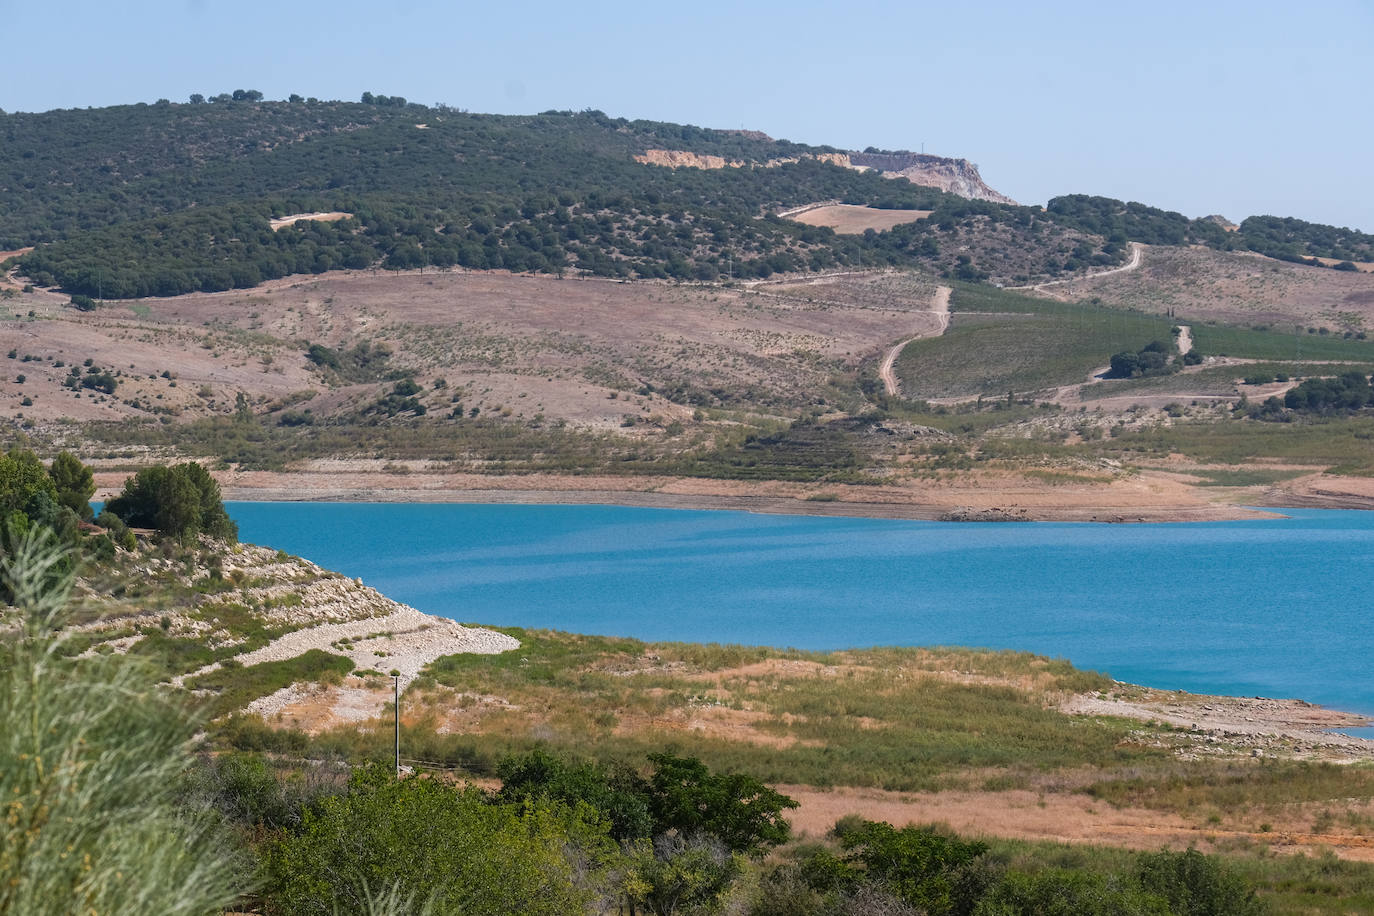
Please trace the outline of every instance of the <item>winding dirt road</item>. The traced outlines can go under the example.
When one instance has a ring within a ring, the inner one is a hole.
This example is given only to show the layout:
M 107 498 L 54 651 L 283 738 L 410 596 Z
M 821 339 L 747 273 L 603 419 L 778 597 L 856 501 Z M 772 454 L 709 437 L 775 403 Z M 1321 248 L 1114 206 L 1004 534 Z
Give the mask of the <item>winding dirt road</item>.
M 1039 290 L 1047 287 L 1095 279 L 1118 273 L 1128 272 L 1136 269 L 1142 264 L 1143 243 L 1131 242 L 1132 254 L 1130 260 L 1124 265 L 1085 275 L 1056 280 L 1025 286 L 1005 287 L 1009 290 Z
M 938 324 L 934 333 L 921 333 L 903 340 L 889 350 L 880 367 L 879 374 L 884 384 L 886 394 L 893 397 L 900 395 L 900 386 L 894 371 L 895 360 L 906 345 L 913 341 L 933 336 L 941 336 L 947 330 L 949 323 L 949 304 L 952 288 L 945 286 L 938 286 L 929 312 L 935 316 Z

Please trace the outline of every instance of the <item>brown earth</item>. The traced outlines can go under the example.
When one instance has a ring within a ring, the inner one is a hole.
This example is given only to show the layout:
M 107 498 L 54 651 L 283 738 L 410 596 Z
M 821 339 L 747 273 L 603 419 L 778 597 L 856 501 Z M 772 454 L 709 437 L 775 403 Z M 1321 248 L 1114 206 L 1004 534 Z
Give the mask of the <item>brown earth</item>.
M 820 206 L 790 215 L 788 219 L 812 226 L 826 226 L 841 234 L 863 234 L 866 230 L 885 231 L 897 226 L 928 218 L 933 211 L 921 210 L 886 210 L 862 206 L 837 204 Z
M 39 422 L 167 415 L 178 418 L 230 413 L 241 391 L 257 411 L 292 400 L 323 416 L 356 408 L 376 398 L 390 384 L 330 384 L 304 357 L 307 342 L 343 349 L 364 342 L 391 347 L 393 366 L 413 370 L 431 410 L 445 410 L 456 400 L 483 413 L 618 430 L 626 417 L 691 422 L 690 392 L 730 392 L 742 407 L 809 403 L 837 371 L 876 354 L 910 327 L 910 313 L 927 307 L 925 302 L 892 296 L 883 305 L 818 303 L 745 290 L 448 271 L 399 274 L 348 272 L 275 281 L 253 290 L 112 303 L 87 314 L 68 307 L 66 297 L 47 291 L 19 295 L 8 302 L 9 320 L 0 320 L 0 351 L 17 351 L 0 394 L 0 411 Z M 123 375 L 115 397 L 63 389 L 62 380 L 85 360 Z M 646 388 L 687 391 L 672 402 Z
M 448 472 L 437 462 L 390 462 L 379 459 L 327 459 L 304 462 L 300 472 L 214 471 L 228 500 L 354 500 L 406 502 L 608 504 L 678 508 L 725 509 L 787 514 L 926 519 L 1009 519 L 1122 522 L 1216 520 L 1263 517 L 1267 514 L 1243 507 L 1249 495 L 1259 497 L 1261 489 L 1239 491 L 1195 486 L 1177 473 L 1155 470 L 1109 478 L 1084 476 L 1081 481 L 1066 480 L 1050 487 L 1033 475 L 995 470 L 963 472 L 949 479 L 904 479 L 888 485 L 813 484 L 654 477 L 567 476 L 548 474 L 494 475 Z M 98 496 L 118 491 L 128 472 L 97 470 Z M 1357 485 L 1343 496 L 1350 507 L 1374 507 L 1374 499 L 1357 490 Z
M 1291 805 L 1276 813 L 1265 813 L 1269 829 L 1229 829 L 1192 822 L 1176 814 L 1143 808 L 1111 805 L 1082 792 L 1021 790 L 999 791 L 950 790 L 918 793 L 892 792 L 879 789 L 843 787 L 824 789 L 806 786 L 780 785 L 775 788 L 799 802 L 799 808 L 786 814 L 795 831 L 815 838 L 824 835 L 839 818 L 853 814 L 899 826 L 941 824 L 969 837 L 995 837 L 1073 843 L 1089 843 L 1144 849 L 1197 847 L 1205 851 L 1233 847 L 1239 841 L 1282 853 L 1317 853 L 1327 848 L 1343 859 L 1374 863 L 1374 835 L 1312 832 L 1312 826 L 1322 812 L 1324 805 Z M 1353 803 L 1345 810 L 1369 813 L 1369 803 Z
M 351 217 L 353 214 L 340 211 L 318 212 L 295 214 L 270 220 L 271 228 L 276 231 L 301 221 L 310 221 L 333 222 Z

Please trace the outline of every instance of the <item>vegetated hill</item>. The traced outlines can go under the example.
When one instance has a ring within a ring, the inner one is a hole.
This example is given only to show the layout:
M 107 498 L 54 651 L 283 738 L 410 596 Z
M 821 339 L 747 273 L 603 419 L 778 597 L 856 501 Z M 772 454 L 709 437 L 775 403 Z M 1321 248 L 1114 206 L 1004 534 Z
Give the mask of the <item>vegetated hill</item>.
M 779 141 L 753 133 L 611 118 L 595 110 L 520 116 L 482 115 L 367 95 L 368 103 L 262 101 L 243 91 L 208 104 L 160 104 L 0 116 L 0 246 L 39 246 L 20 261 L 20 270 L 36 282 L 107 299 L 248 287 L 269 278 L 341 268 L 455 266 L 608 276 L 713 280 L 846 266 L 917 265 L 965 279 L 1020 281 L 1122 260 L 1121 246 L 1045 219 L 1039 211 L 957 197 L 822 160 L 832 150 Z M 773 213 L 819 200 L 935 212 L 923 225 L 850 238 L 772 217 Z M 663 169 L 634 160 L 647 150 L 667 147 L 749 163 L 788 160 L 774 168 Z M 334 223 L 303 221 L 274 233 L 269 218 L 310 211 L 340 211 L 353 216 Z
M 1236 227 L 1216 215 L 1191 220 L 1182 214 L 1137 203 L 1086 195 L 1066 195 L 1049 200 L 1046 210 L 1055 222 L 1119 242 L 1135 241 L 1159 245 L 1181 245 L 1198 244 L 1222 250 L 1249 250 L 1277 259 L 1318 264 L 1317 258 L 1336 259 L 1339 263 L 1374 260 L 1374 235 L 1350 229 L 1311 223 L 1299 219 L 1252 215 Z M 1354 264 L 1342 268 L 1354 271 Z
M 851 153 L 768 138 L 760 133 L 611 118 L 598 111 L 550 112 L 527 116 L 486 115 L 366 93 L 362 102 L 262 100 L 259 93 L 243 90 L 210 101 L 0 115 L 0 248 L 38 247 L 19 260 L 20 271 L 36 283 L 99 298 L 125 298 L 251 287 L 267 279 L 336 269 L 452 267 L 710 281 L 843 267 L 914 266 L 960 280 L 1022 284 L 1122 262 L 1127 241 L 1246 248 L 1289 259 L 1374 260 L 1374 236 L 1291 220 L 1252 216 L 1236 231 L 1138 204 L 1079 196 L 1056 198 L 1047 209 L 1016 207 L 989 189 L 965 161 L 874 151 Z M 822 200 L 892 209 L 932 210 L 929 220 L 850 237 L 778 218 L 775 213 Z M 672 150 L 740 165 L 736 168 L 662 168 L 641 160 L 652 150 Z M 301 221 L 274 231 L 271 218 L 319 211 L 350 214 L 337 222 Z M 911 181 L 934 182 L 974 201 Z

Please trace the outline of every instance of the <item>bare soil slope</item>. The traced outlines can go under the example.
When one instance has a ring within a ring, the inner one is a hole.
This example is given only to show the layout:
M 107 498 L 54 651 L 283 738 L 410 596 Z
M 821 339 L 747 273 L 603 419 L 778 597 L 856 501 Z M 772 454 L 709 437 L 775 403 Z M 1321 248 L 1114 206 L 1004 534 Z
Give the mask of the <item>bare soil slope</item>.
M 929 306 L 905 290 L 877 302 L 816 302 L 751 291 L 452 271 L 398 274 L 358 272 L 280 281 L 258 289 L 105 305 L 93 312 L 79 312 L 54 293 L 19 294 L 9 299 L 0 326 L 0 353 L 15 350 L 0 400 L 6 413 L 40 421 L 162 415 L 178 418 L 231 412 L 241 391 L 256 412 L 287 402 L 301 403 L 321 415 L 360 407 L 389 387 L 389 382 L 345 384 L 323 377 L 304 355 L 311 342 L 342 350 L 364 343 L 391 349 L 390 367 L 413 370 L 433 411 L 459 399 L 466 410 L 618 429 L 629 415 L 690 422 L 695 404 L 764 409 L 810 402 L 836 370 L 874 355 L 911 328 L 911 313 Z M 62 387 L 72 369 L 105 368 L 121 376 L 114 395 Z

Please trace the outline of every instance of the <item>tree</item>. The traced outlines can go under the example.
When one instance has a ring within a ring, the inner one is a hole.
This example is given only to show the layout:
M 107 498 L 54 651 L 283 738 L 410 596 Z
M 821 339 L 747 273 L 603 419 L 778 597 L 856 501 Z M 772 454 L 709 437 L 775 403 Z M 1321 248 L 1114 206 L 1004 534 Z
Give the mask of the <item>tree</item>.
M 654 841 L 652 851 L 642 847 L 631 876 L 626 883 L 626 894 L 634 914 L 640 906 L 654 916 L 672 916 L 679 913 L 704 914 L 716 912 L 732 884 L 742 871 L 741 858 L 733 854 L 717 839 L 707 836 L 687 838 L 665 834 Z
M 796 801 L 772 789 L 753 777 L 745 774 L 714 774 L 697 758 L 684 758 L 665 753 L 649 755 L 655 769 L 649 780 L 649 804 L 657 833 L 672 831 L 683 837 L 706 833 L 716 837 L 731 851 L 757 854 L 788 839 L 790 827 L 781 812 L 799 806 Z
M 53 461 L 49 470 L 49 474 L 56 488 L 56 498 L 58 503 L 71 509 L 83 519 L 90 520 L 94 513 L 89 501 L 96 491 L 92 470 L 69 452 L 63 450 Z
M 644 780 L 628 770 L 609 772 L 592 763 L 570 764 L 541 750 L 536 750 L 525 755 L 508 757 L 499 764 L 498 773 L 504 782 L 497 797 L 502 801 L 514 803 L 538 799 L 554 800 L 572 806 L 582 803 L 589 806 L 609 823 L 611 838 L 621 842 L 650 838 L 654 826 L 646 797 L 648 787 Z
M 31 451 L 17 448 L 11 450 L 0 459 L 0 526 L 17 528 L 19 534 L 28 529 L 29 523 L 37 513 L 40 506 L 40 497 L 46 497 L 54 503 L 57 499 L 57 489 L 38 457 Z
M 192 93 L 189 97 L 189 102 L 196 105 L 203 104 L 207 101 L 204 95 L 199 93 Z
M 237 528 L 225 511 L 218 486 L 201 465 L 188 462 L 174 467 L 159 465 L 144 469 L 126 482 L 120 495 L 111 501 L 106 508 L 131 526 L 153 528 L 163 535 L 185 541 L 201 534 L 232 541 L 237 540 Z
M 1139 367 L 1139 360 L 1137 354 L 1126 351 L 1123 351 L 1110 356 L 1110 375 L 1115 378 L 1130 378 L 1135 375 Z
M 1238 875 L 1226 868 L 1219 860 L 1191 848 L 1181 853 L 1166 851 L 1142 856 L 1137 873 L 1142 886 L 1149 893 L 1157 894 L 1167 900 L 1171 911 L 1179 916 L 1262 916 L 1267 910 L 1255 894 Z
M 1053 868 L 1030 874 L 1012 871 L 978 905 L 975 916 L 1169 916 L 1173 912 L 1160 897 L 1111 881 L 1096 873 Z

